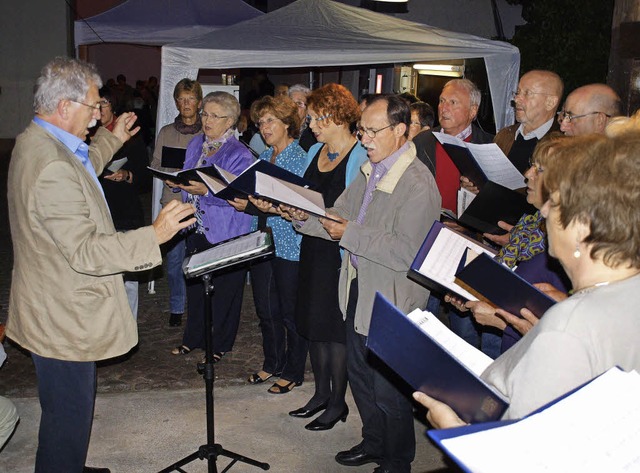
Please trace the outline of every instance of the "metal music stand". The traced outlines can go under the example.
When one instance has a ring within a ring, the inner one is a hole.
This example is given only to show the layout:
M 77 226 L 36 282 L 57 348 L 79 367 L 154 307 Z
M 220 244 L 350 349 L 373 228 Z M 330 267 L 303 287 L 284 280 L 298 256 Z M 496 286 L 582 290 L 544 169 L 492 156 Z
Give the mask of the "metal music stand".
M 159 472 L 164 473 L 175 471 L 186 473 L 181 467 L 197 459 L 208 461 L 208 473 L 218 473 L 216 461 L 219 456 L 224 456 L 233 460 L 220 472 L 225 473 L 238 461 L 252 465 L 265 470 L 270 470 L 270 465 L 224 449 L 221 444 L 215 443 L 214 420 L 214 403 L 213 388 L 214 376 L 212 318 L 211 297 L 214 289 L 211 279 L 212 273 L 227 269 L 271 256 L 274 252 L 272 236 L 269 231 L 258 231 L 222 242 L 207 250 L 188 257 L 183 264 L 183 270 L 187 278 L 201 277 L 205 299 L 204 309 L 205 313 L 205 363 L 198 363 L 198 372 L 203 375 L 205 381 L 206 399 L 207 443 L 201 446 L 191 454 Z M 234 253 L 241 246 L 249 245 L 249 248 L 244 248 L 241 253 Z

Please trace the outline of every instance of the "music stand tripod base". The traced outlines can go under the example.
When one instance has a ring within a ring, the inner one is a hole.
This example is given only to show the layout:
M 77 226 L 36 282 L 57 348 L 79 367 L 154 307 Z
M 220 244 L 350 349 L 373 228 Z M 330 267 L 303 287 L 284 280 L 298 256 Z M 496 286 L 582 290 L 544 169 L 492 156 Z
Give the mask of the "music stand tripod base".
M 232 460 L 221 472 L 226 472 L 238 461 L 266 470 L 270 470 L 270 465 L 224 449 L 220 444 L 215 443 L 214 423 L 214 406 L 213 389 L 214 375 L 212 319 L 212 304 L 211 299 L 214 289 L 211 279 L 212 273 L 234 266 L 238 266 L 252 260 L 262 259 L 273 254 L 273 246 L 270 245 L 258 254 L 239 258 L 231 264 L 227 264 L 221 267 L 212 268 L 203 274 L 191 275 L 200 277 L 203 285 L 204 296 L 205 330 L 205 362 L 198 365 L 198 372 L 202 374 L 205 381 L 206 399 L 207 443 L 200 446 L 197 450 L 181 460 L 162 470 L 158 473 L 167 473 L 175 471 L 182 473 L 188 473 L 181 468 L 187 464 L 198 459 L 208 461 L 208 473 L 218 473 L 216 462 L 219 456 L 224 456 Z M 185 274 L 189 277 L 186 270 Z

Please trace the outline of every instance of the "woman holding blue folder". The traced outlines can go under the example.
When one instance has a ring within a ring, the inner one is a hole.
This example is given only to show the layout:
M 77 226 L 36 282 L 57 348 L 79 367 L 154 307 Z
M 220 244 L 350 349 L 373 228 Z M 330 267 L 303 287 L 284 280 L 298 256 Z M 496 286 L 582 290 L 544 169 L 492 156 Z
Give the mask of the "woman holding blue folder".
M 638 113 L 622 130 L 618 129 L 613 137 L 594 135 L 573 138 L 570 146 L 564 146 L 557 150 L 557 157 L 545 169 L 544 185 L 550 196 L 541 210 L 546 220 L 549 243 L 549 253 L 560 261 L 574 288 L 572 295 L 548 310 L 538 324 L 525 335 L 521 341 L 493 362 L 482 375 L 483 379 L 507 397 L 511 404 L 503 418 L 519 418 L 528 414 L 617 365 L 627 371 L 640 369 L 640 321 L 637 310 L 640 305 L 640 213 L 636 210 L 640 198 L 640 117 Z M 437 428 L 452 427 L 463 423 L 447 405 L 421 393 L 415 393 L 413 397 L 430 410 L 426 418 Z

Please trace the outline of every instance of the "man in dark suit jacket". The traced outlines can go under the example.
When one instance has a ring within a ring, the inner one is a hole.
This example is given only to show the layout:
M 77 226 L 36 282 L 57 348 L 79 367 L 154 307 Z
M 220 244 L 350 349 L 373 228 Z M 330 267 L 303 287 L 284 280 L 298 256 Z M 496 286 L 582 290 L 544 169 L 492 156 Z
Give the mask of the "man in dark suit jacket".
M 14 255 L 7 336 L 31 352 L 38 381 L 38 391 L 42 410 L 35 467 L 36 473 L 75 473 L 98 471 L 106 473 L 109 469 L 92 469 L 84 466 L 89 444 L 96 389 L 96 361 L 123 355 L 137 344 L 137 328 L 128 303 L 122 276 L 124 271 L 142 271 L 161 264 L 160 244 L 167 241 L 181 229 L 195 222 L 195 218 L 186 218 L 194 212 L 192 205 L 177 203 L 165 207 L 152 225 L 123 233 L 116 232 L 97 177 L 115 153 L 139 128 L 130 130 L 137 117 L 132 113 L 122 113 L 111 132 L 101 126 L 89 147 L 83 141 L 100 116 L 99 89 L 101 82 L 95 66 L 74 59 L 56 58 L 44 67 L 37 81 L 34 102 L 35 118 L 17 138 L 10 163 L 8 181 L 8 207 Z
M 493 142 L 493 136 L 472 123 L 476 118 L 481 99 L 481 92 L 474 83 L 467 79 L 453 79 L 445 84 L 439 98 L 438 109 L 438 119 L 441 128 L 433 130 L 457 137 L 465 141 L 480 144 L 484 144 Z M 437 140 L 431 132 L 423 132 L 416 136 L 413 141 L 416 147 L 418 157 L 431 171 L 435 176 L 437 185 L 442 197 L 442 206 L 456 213 L 457 190 L 460 184 L 460 173 Z

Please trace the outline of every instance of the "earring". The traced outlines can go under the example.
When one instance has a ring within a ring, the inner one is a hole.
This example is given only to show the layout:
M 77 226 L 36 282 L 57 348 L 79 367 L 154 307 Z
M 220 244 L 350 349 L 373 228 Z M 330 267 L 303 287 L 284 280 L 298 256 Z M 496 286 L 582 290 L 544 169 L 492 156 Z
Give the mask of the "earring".
M 579 243 L 576 243 L 576 247 L 574 252 L 573 254 L 574 258 L 579 259 L 581 257 L 581 253 L 579 247 Z

